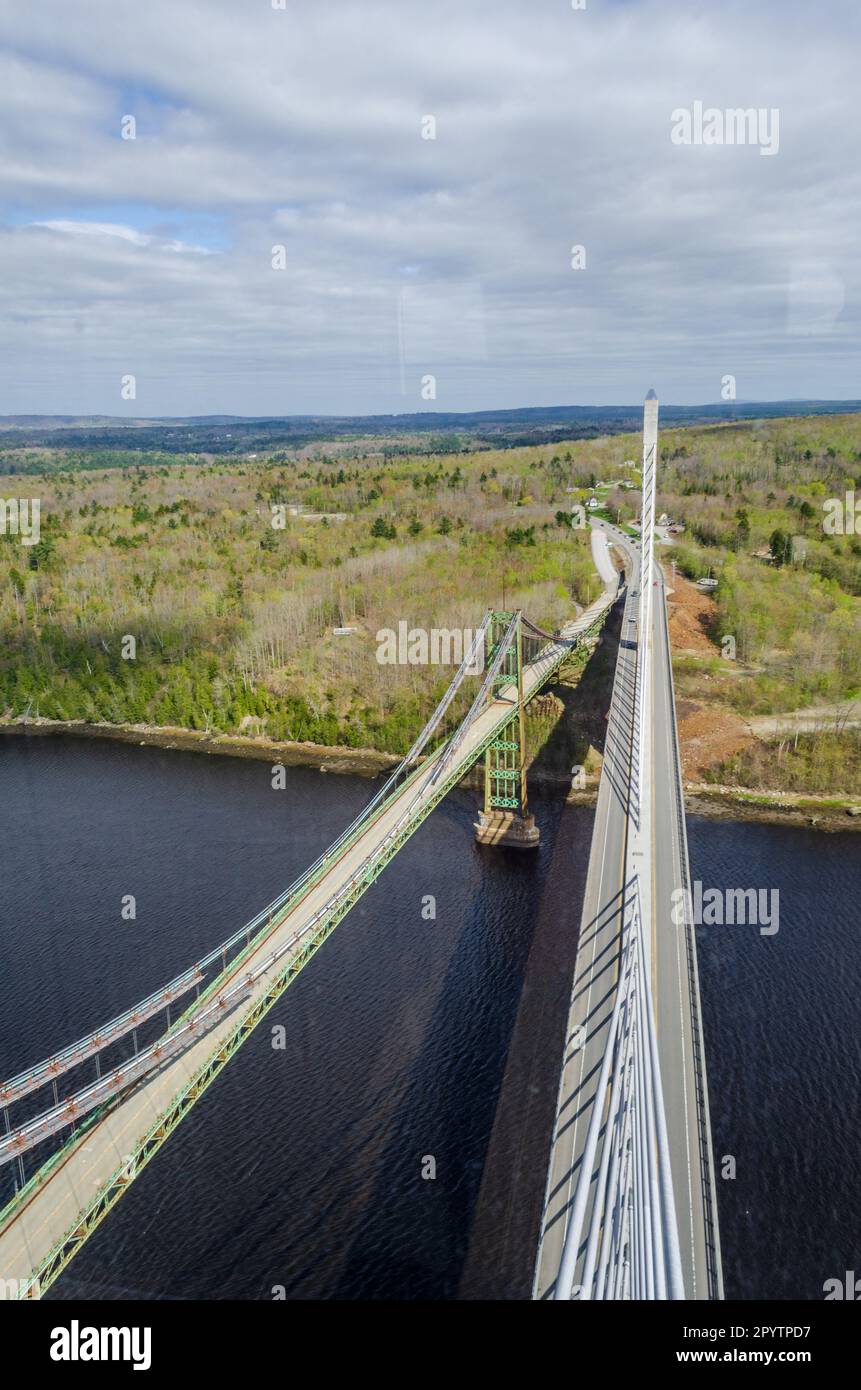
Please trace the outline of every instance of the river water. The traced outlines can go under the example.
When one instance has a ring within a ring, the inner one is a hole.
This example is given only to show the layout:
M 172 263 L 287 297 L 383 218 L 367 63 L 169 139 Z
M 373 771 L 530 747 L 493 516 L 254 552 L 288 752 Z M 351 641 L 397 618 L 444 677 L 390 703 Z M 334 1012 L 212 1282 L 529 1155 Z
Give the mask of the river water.
M 528 1298 L 593 814 L 536 799 L 542 846 L 535 856 L 482 849 L 471 838 L 477 795 L 458 790 L 443 802 L 324 945 L 53 1287 L 53 1297 L 250 1298 Z M 268 764 L 116 744 L 0 736 L 3 890 L 0 911 L 0 1074 L 6 1077 L 113 1016 L 184 968 L 268 902 L 317 856 L 372 794 L 367 780 L 289 768 L 287 790 L 272 790 Z M 707 886 L 779 889 L 779 932 L 765 937 L 750 927 L 703 927 L 699 934 L 701 987 L 715 1151 L 728 1176 L 717 1183 L 727 1296 L 822 1298 L 824 1280 L 861 1267 L 856 1166 L 861 1049 L 857 1009 L 861 953 L 861 836 L 689 818 L 692 874 Z M 122 898 L 135 896 L 136 920 L 122 920 Z M 0 1201 L 12 1193 L 9 1168 L 0 1171 Z

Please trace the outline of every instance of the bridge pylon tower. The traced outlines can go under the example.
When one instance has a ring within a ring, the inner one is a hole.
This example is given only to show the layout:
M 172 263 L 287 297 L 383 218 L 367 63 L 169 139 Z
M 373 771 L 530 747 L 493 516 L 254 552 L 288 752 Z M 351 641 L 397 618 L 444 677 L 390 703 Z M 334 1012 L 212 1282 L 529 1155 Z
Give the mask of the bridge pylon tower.
M 498 672 L 488 692 L 488 701 L 498 699 L 502 689 L 516 686 L 517 696 L 511 719 L 501 728 L 486 750 L 484 764 L 484 806 L 475 825 L 476 841 L 481 844 L 527 849 L 538 847 L 540 833 L 528 808 L 526 765 L 525 708 L 523 697 L 523 645 L 522 612 L 492 611 L 487 636 L 487 666 L 492 666 L 504 635 L 516 617 L 515 636 L 510 642 Z

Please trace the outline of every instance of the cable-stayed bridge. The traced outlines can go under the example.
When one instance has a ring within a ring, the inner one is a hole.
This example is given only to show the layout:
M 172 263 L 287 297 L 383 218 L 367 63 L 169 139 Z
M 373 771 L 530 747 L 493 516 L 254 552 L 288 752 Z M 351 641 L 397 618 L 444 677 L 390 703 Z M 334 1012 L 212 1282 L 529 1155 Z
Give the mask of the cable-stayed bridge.
M 613 527 L 606 528 L 625 555 L 628 582 L 565 1041 L 534 1287 L 536 1299 L 644 1298 L 721 1299 L 723 1290 L 694 926 L 688 915 L 678 923 L 670 909 L 690 880 L 664 579 L 653 555 L 657 452 L 657 401 L 650 392 L 644 412 L 643 495 L 640 544 L 635 546 Z
M 711 1157 L 699 1023 L 668 1011 L 664 1018 L 663 949 L 655 945 L 658 904 L 648 833 L 652 763 L 631 753 L 652 747 L 649 665 L 638 664 L 639 632 L 629 627 L 639 549 L 618 531 L 611 537 L 626 559 L 627 591 L 607 556 L 605 533 L 595 529 L 592 550 L 606 587 L 598 600 L 557 634 L 545 634 L 520 612 L 489 612 L 446 693 L 404 759 L 358 817 L 314 864 L 250 922 L 167 985 L 76 1043 L 0 1084 L 0 1173 L 15 1190 L 0 1214 L 0 1276 L 23 1297 L 36 1297 L 50 1286 L 319 947 L 437 804 L 481 756 L 485 758 L 485 797 L 476 838 L 527 849 L 538 841 L 527 805 L 523 709 L 575 649 L 594 641 L 619 595 L 626 594 L 626 609 L 587 891 L 587 910 L 614 889 L 581 931 L 578 980 L 591 942 L 601 939 L 601 992 L 608 1019 L 589 1013 L 579 1049 L 567 1046 L 538 1265 L 536 1296 L 573 1297 L 587 1275 L 598 1297 L 720 1296 L 714 1210 L 693 1181 L 683 1182 L 682 1150 L 696 1133 L 708 1173 Z M 696 970 L 691 927 L 684 952 L 676 941 L 678 977 L 695 990 Z M 622 835 L 624 852 L 618 885 L 603 873 L 607 844 Z M 706 1219 L 714 1279 L 698 1254 L 687 1258 L 688 1225 L 696 1246 Z M 676 746 L 678 864 L 687 863 Z M 578 1077 L 573 1104 L 568 1095 L 572 1055 L 593 1070 Z M 483 664 L 483 676 L 467 704 L 467 676 Z M 677 1088 L 683 1092 L 684 1144 L 677 1133 Z M 672 693 L 659 709 L 676 735 Z M 644 509 L 643 552 L 651 548 L 649 523 Z M 607 786 L 614 806 L 625 807 L 625 825 L 607 803 Z M 441 738 L 454 713 L 461 714 L 453 733 Z M 603 870 L 593 883 L 597 855 Z

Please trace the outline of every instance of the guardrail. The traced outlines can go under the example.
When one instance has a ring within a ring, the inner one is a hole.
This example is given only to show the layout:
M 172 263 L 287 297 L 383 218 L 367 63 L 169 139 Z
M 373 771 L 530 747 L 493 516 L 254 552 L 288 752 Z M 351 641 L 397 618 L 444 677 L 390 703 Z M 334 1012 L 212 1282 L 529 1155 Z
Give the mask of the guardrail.
M 188 970 L 164 987 L 82 1039 L 35 1066 L 0 1084 L 0 1109 L 4 1109 L 16 1101 L 52 1082 L 56 1090 L 57 1079 L 119 1039 L 136 1031 L 137 1027 L 180 998 L 204 978 L 199 965 Z
M 638 879 L 624 884 L 618 985 L 611 1020 L 554 1291 L 555 1301 L 620 1299 L 683 1299 L 685 1295 L 669 1158 L 669 1149 Z
M 691 1016 L 691 1029 L 698 1116 L 698 1132 L 701 1180 L 703 1193 L 706 1252 L 711 1297 L 721 1300 L 724 1296 L 719 1234 L 715 1209 L 716 1196 L 709 1130 L 709 1102 L 703 1044 L 695 929 L 689 909 L 692 900 L 681 760 L 676 710 L 672 655 L 669 636 L 666 597 L 662 587 L 662 623 L 664 628 L 672 725 L 673 781 L 684 893 L 685 930 Z

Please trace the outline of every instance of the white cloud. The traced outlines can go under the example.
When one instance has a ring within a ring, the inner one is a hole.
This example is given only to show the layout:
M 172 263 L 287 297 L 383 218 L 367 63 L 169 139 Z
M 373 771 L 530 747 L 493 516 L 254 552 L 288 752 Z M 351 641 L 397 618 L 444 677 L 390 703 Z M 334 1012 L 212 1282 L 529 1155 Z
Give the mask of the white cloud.
M 89 0 L 70 24 L 63 0 L 40 0 L 39 6 L 0 5 L 0 115 L 8 135 L 0 146 L 0 186 L 4 191 L 0 331 L 5 411 L 123 412 L 117 381 L 129 370 L 138 376 L 137 413 L 380 411 L 418 408 L 422 364 L 437 376 L 439 409 L 638 399 L 653 376 L 665 401 L 717 400 L 723 374 L 733 372 L 741 397 L 858 395 L 859 275 L 854 247 L 861 195 L 851 153 L 859 112 L 854 55 L 859 15 L 840 0 L 815 15 L 799 0 L 705 4 L 699 0 L 534 6 L 511 0 L 374 1 L 325 7 L 296 0 L 283 12 L 234 0 Z M 671 112 L 699 100 L 710 106 L 780 108 L 780 152 L 766 161 L 752 148 L 677 147 L 670 140 Z M 200 227 L 207 217 L 222 228 L 216 255 Z M 587 246 L 587 270 L 569 268 L 573 243 Z M 120 139 L 122 115 L 135 114 L 138 139 Z M 272 245 L 287 246 L 287 270 L 271 270 Z M 421 118 L 436 115 L 437 139 L 421 140 Z
M 153 247 L 176 253 L 185 253 L 209 255 L 214 253 L 208 248 L 190 244 L 175 240 L 168 240 L 144 233 L 135 228 L 120 224 L 56 219 L 57 220 L 35 221 L 30 225 L 72 236 L 89 236 L 98 238 L 113 237 L 142 248 Z

